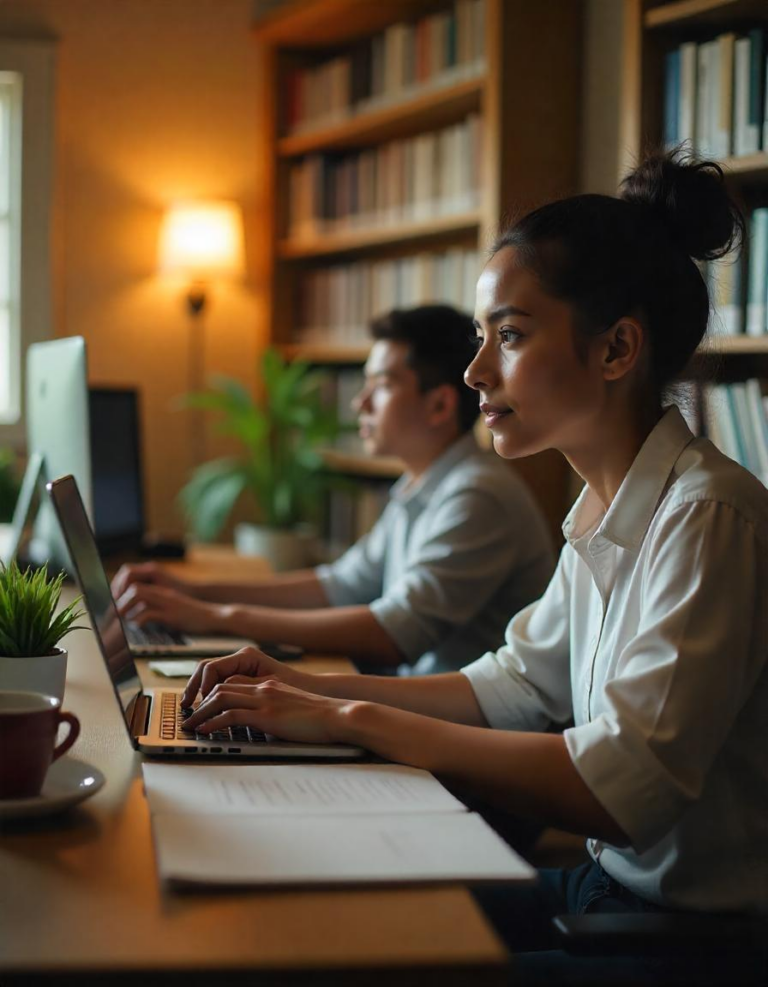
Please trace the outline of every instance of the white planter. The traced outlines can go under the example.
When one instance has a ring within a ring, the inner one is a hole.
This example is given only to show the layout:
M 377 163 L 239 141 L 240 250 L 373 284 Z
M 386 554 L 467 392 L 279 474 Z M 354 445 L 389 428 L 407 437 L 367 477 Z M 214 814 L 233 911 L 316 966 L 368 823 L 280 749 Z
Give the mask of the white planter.
M 241 522 L 234 527 L 234 542 L 236 550 L 239 554 L 259 556 L 267 559 L 274 571 L 285 571 L 304 568 L 314 564 L 315 540 L 315 533 L 311 526 L 306 525 L 290 530 L 275 529 Z
M 0 689 L 5 690 L 34 692 L 52 696 L 62 701 L 64 696 L 67 664 L 67 650 L 57 649 L 55 654 L 36 657 L 12 657 L 0 655 Z

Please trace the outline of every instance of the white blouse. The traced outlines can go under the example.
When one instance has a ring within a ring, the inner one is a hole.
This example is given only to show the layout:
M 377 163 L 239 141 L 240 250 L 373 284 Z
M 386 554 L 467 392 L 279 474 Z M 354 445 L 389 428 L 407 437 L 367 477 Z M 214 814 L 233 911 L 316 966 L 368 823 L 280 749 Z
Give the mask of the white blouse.
M 672 907 L 696 909 L 768 908 L 768 491 L 756 478 L 721 454 L 708 440 L 694 437 L 675 407 L 668 409 L 643 446 L 607 512 L 587 487 L 562 526 L 567 542 L 545 596 L 519 613 L 508 625 L 505 646 L 464 668 L 489 724 L 495 728 L 540 731 L 553 722 L 575 721 L 563 734 L 572 761 L 586 784 L 631 840 L 630 849 L 589 841 L 590 852 L 614 879 L 646 899 Z

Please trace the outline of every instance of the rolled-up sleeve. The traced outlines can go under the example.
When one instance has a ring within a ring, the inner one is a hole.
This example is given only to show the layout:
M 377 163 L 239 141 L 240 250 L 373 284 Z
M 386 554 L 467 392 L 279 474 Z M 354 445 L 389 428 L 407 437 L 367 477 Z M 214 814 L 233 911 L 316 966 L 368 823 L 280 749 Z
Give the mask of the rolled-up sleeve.
M 592 720 L 564 732 L 565 740 L 574 765 L 589 788 L 626 833 L 638 854 L 655 845 L 675 824 L 689 805 L 701 797 L 710 770 L 765 665 L 767 640 L 764 592 L 766 585 L 766 548 L 756 538 L 752 525 L 727 504 L 695 500 L 676 506 L 659 519 L 649 540 L 637 633 L 622 648 L 614 675 L 604 685 Z
M 490 726 L 500 729 L 543 731 L 552 723 L 564 723 L 570 718 L 572 709 L 571 685 L 569 667 L 570 645 L 570 573 L 573 551 L 565 545 L 554 575 L 541 599 L 527 607 L 513 618 L 507 628 L 505 645 L 496 652 L 489 653 L 460 670 L 469 680 L 479 704 Z
M 517 558 L 525 541 L 515 529 L 515 523 L 509 512 L 501 510 L 493 494 L 486 491 L 466 488 L 455 491 L 421 520 L 426 529 L 426 537 L 417 539 L 418 548 L 409 558 L 406 569 L 381 598 L 371 604 L 372 613 L 398 646 L 407 661 L 413 662 L 440 642 L 452 629 L 466 624 L 472 620 L 516 567 L 522 580 L 526 576 Z

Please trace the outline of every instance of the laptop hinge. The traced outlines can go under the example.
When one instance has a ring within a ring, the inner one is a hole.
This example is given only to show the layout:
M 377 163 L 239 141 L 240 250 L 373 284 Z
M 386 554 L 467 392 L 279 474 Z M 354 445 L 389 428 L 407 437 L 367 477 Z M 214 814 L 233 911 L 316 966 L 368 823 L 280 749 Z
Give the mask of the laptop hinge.
M 148 729 L 151 706 L 151 701 L 149 696 L 138 693 L 130 702 L 127 712 L 130 719 L 131 731 L 134 737 L 145 736 Z

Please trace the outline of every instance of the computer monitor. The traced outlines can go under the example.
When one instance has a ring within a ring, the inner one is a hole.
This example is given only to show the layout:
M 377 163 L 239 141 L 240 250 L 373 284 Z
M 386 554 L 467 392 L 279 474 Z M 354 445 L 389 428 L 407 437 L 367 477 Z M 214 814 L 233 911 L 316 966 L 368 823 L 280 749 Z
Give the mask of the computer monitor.
M 90 435 L 94 528 L 97 544 L 102 554 L 118 551 L 139 549 L 144 532 L 144 512 L 141 464 L 140 423 L 137 391 L 131 388 L 91 387 L 89 391 Z
M 90 445 L 89 405 L 85 340 L 81 337 L 68 337 L 30 345 L 27 352 L 26 409 L 27 454 L 37 453 L 41 458 L 41 478 L 43 484 L 70 473 L 76 477 L 89 518 L 93 521 Z M 54 512 L 43 487 L 27 554 L 32 562 L 40 564 L 48 560 L 53 571 L 62 568 L 71 571 L 69 555 Z

